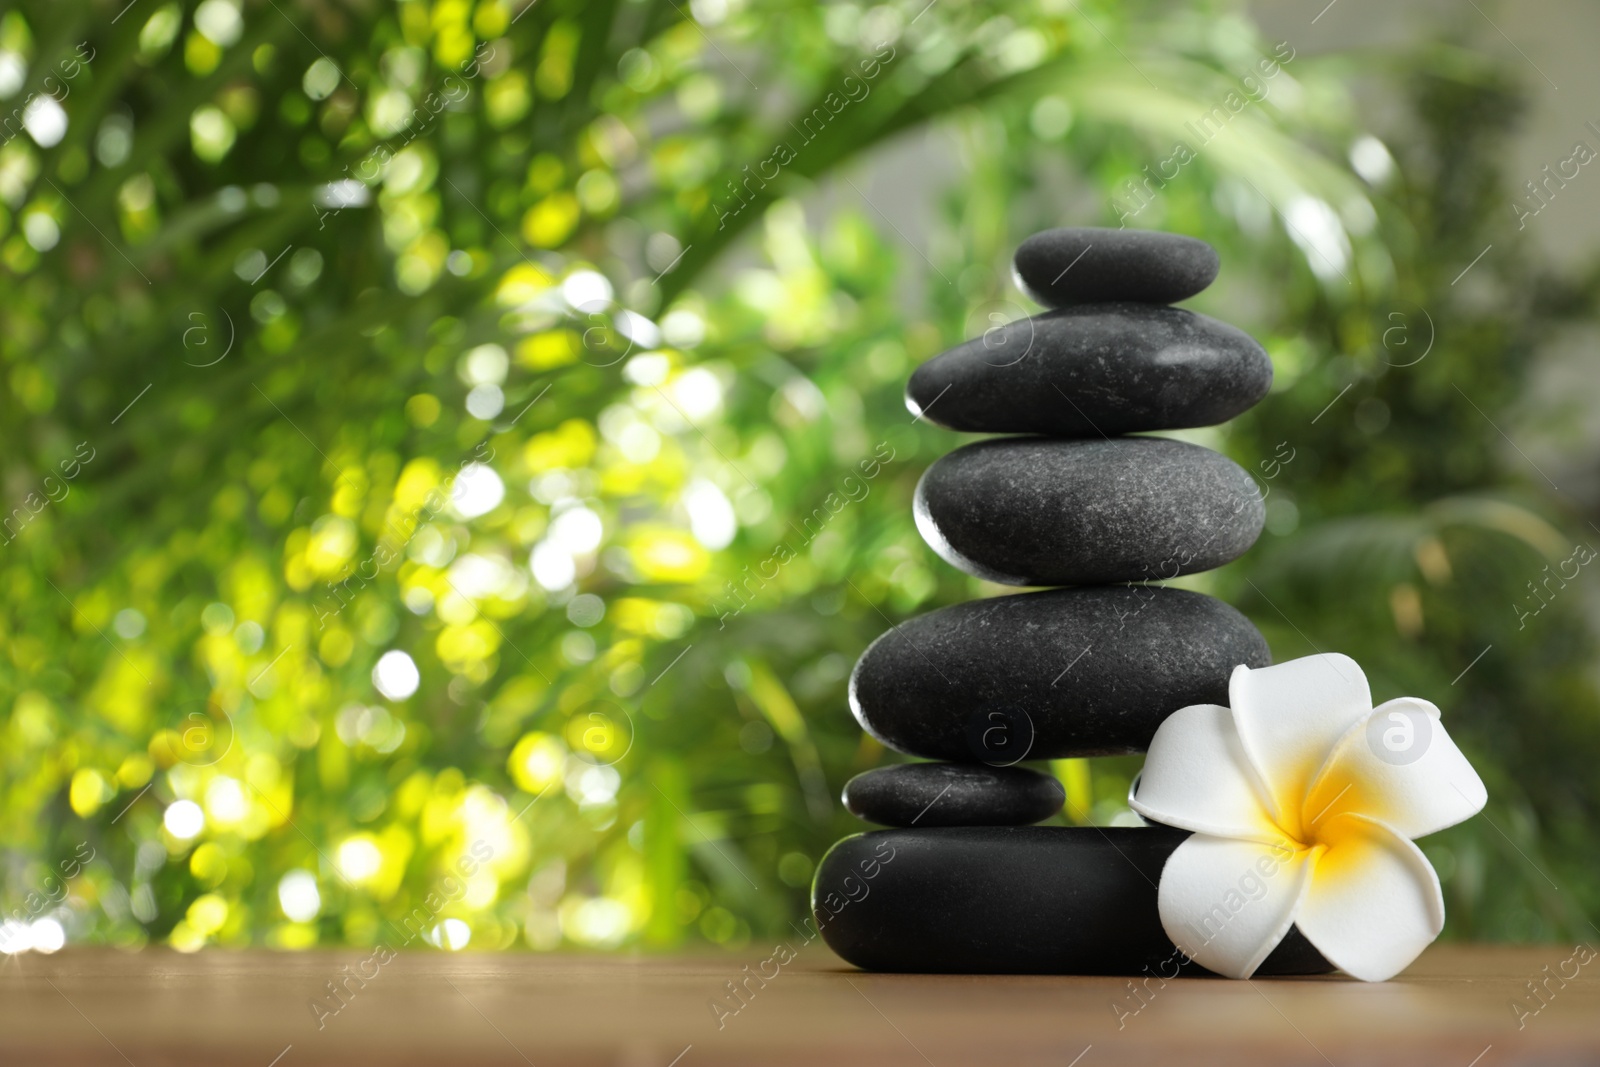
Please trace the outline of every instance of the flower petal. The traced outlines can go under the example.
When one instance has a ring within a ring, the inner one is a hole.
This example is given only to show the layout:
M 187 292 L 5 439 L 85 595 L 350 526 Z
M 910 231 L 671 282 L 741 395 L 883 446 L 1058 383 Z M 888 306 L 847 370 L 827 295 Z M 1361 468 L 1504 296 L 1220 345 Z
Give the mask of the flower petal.
M 1309 850 L 1292 851 L 1273 845 L 1196 833 L 1177 847 L 1164 866 L 1158 889 L 1159 914 L 1167 935 L 1184 954 L 1212 971 L 1234 978 L 1248 978 L 1282 939 L 1292 924 L 1311 869 Z
M 1254 772 L 1241 745 L 1229 708 L 1205 704 L 1181 708 L 1162 722 L 1151 741 L 1136 794 L 1128 800 L 1135 812 L 1163 824 L 1213 835 L 1272 843 L 1284 840 L 1284 834 L 1274 825 Z
M 1367 716 L 1373 708 L 1365 674 L 1353 660 L 1341 654 L 1319 654 L 1255 670 L 1239 665 L 1230 678 L 1230 705 L 1244 749 L 1269 790 L 1275 813 L 1286 831 L 1299 837 L 1299 813 L 1309 788 L 1333 748 L 1350 727 Z
M 1327 960 L 1357 979 L 1383 982 L 1403 970 L 1436 938 L 1444 923 L 1444 905 L 1438 879 L 1427 859 L 1414 844 L 1383 824 L 1358 815 L 1344 814 L 1326 823 L 1321 837 L 1328 846 L 1315 862 L 1309 886 L 1295 920 L 1300 930 Z
M 1488 795 L 1484 783 L 1441 724 L 1439 709 L 1427 701 L 1407 697 L 1386 702 L 1350 729 L 1340 741 L 1307 797 L 1305 807 L 1307 826 L 1348 812 L 1374 818 L 1408 839 L 1424 836 L 1470 818 L 1484 807 Z

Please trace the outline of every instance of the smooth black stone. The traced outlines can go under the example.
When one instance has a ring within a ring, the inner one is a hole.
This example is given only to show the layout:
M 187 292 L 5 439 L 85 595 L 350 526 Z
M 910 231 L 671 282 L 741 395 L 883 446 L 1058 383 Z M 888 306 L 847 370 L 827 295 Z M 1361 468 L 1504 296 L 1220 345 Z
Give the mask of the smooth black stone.
M 1200 703 L 1227 704 L 1229 675 L 1239 663 L 1256 669 L 1272 663 L 1267 644 L 1249 620 L 1225 603 L 1201 594 L 1156 585 L 1042 591 L 964 602 L 911 619 L 878 638 L 859 659 L 848 686 L 851 709 L 864 729 L 894 750 L 928 758 L 1001 764 L 1040 759 L 1145 751 L 1159 723 L 1178 708 Z
M 957 431 L 1099 437 L 1141 431 L 1198 427 L 1224 422 L 1251 408 L 1268 393 L 1274 371 L 1265 350 L 1244 331 L 1206 316 L 1180 309 L 1123 303 L 1098 304 L 1052 312 L 999 326 L 922 364 L 911 376 L 906 391 L 907 408 L 938 424 Z
M 1163 438 L 1130 437 L 1110 440 L 996 439 L 969 444 L 937 460 L 921 477 L 914 498 L 914 516 L 925 541 L 948 562 L 978 577 L 1012 585 L 1075 585 L 1158 580 L 1217 567 L 1242 555 L 1258 538 L 1264 522 L 1264 498 L 1248 473 L 1223 455 L 1195 445 Z
M 1216 277 L 1221 263 L 1215 250 L 1207 242 L 1183 235 L 1156 231 L 1100 228 L 1058 228 L 1037 233 L 1023 241 L 1014 256 L 1014 273 L 1019 288 L 1035 302 L 1052 307 L 1117 300 L 1164 304 L 1181 301 L 1205 289 Z
M 843 788 L 843 802 L 847 810 L 861 818 L 882 825 L 904 827 L 1013 826 L 1038 822 L 1059 812 L 1064 802 L 1064 791 L 1057 779 L 1021 767 L 996 767 L 979 764 L 917 763 L 875 769 L 853 777 Z
M 1165 828 L 1013 827 L 1008 828 L 892 829 L 856 835 L 836 843 L 820 862 L 812 891 L 813 912 L 825 942 L 848 962 L 867 970 L 905 972 L 1074 974 L 1151 974 L 1159 978 L 1209 973 L 1184 958 L 1164 932 L 1158 912 L 1157 887 L 1165 860 L 1189 833 Z M 1260 975 L 1318 974 L 1334 970 L 1297 930 L 1293 929 L 1257 970 Z

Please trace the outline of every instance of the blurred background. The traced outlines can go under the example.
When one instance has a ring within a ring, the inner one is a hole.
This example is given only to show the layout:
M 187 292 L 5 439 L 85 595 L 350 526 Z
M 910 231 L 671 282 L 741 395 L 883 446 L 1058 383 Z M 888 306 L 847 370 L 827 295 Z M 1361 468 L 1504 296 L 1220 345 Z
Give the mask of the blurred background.
M 834 839 L 862 828 L 837 802 L 848 776 L 901 758 L 862 735 L 847 709 L 846 676 L 867 642 L 902 618 L 1001 589 L 954 572 L 921 543 L 909 512 L 916 477 L 962 438 L 910 417 L 901 390 L 918 362 L 1031 308 L 1010 285 L 1009 252 L 1027 233 L 1062 223 L 1181 230 L 1219 247 L 1223 275 L 1190 305 L 1252 332 L 1274 357 L 1273 395 L 1228 427 L 1178 434 L 1234 456 L 1267 491 L 1267 533 L 1238 564 L 1178 583 L 1228 598 L 1262 627 L 1278 659 L 1337 648 L 1364 664 L 1376 696 L 1432 699 L 1491 788 L 1487 814 L 1423 843 L 1444 881 L 1451 937 L 1493 940 L 1583 938 L 1600 897 L 1596 643 L 1600 488 L 1595 360 L 1600 124 L 1587 45 L 1599 15 L 1577 4 L 1224 3 L 675 0 L 21 0 L 0 15 L 0 651 L 0 952 L 52 951 L 64 943 L 605 949 L 759 945 L 804 915 L 813 866 Z M 1068 822 L 1124 823 L 1134 758 L 1051 763 L 1069 793 Z

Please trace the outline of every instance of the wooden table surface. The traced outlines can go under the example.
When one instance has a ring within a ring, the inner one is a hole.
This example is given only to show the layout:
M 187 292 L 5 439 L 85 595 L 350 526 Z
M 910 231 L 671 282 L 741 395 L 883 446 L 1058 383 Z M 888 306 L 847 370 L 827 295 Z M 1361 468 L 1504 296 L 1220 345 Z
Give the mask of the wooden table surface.
M 1141 1007 L 1124 978 L 879 975 L 854 971 L 818 944 L 804 948 L 763 987 L 752 981 L 738 1014 L 709 1007 L 730 981 L 759 970 L 770 951 L 686 957 L 404 953 L 379 966 L 363 951 L 298 953 L 75 950 L 10 958 L 0 965 L 0 1064 L 161 1065 L 200 1064 L 294 1067 L 321 1064 L 607 1065 L 611 1067 L 702 1067 L 712 1064 L 1030 1065 L 1097 1067 L 1107 1064 L 1442 1064 L 1461 1067 L 1600 1062 L 1600 959 L 1572 947 L 1434 947 L 1399 980 L 1381 984 L 1322 978 L 1235 982 L 1218 979 L 1151 980 Z M 342 1008 L 320 1019 L 310 1004 L 346 966 L 374 976 L 362 986 L 352 979 Z M 1544 981 L 1542 1003 L 1528 991 L 1529 980 Z

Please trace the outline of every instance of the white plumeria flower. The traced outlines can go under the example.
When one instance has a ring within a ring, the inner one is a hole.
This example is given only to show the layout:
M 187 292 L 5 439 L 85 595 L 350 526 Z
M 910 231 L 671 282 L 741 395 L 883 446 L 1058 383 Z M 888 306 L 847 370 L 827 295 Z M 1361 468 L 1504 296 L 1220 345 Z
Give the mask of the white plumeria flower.
M 1461 822 L 1481 810 L 1488 796 L 1480 778 L 1444 730 L 1435 705 L 1416 698 L 1398 698 L 1373 709 L 1368 683 L 1358 664 L 1344 655 L 1323 653 L 1256 670 L 1238 666 L 1230 678 L 1230 708 L 1199 704 L 1176 711 L 1156 730 L 1131 806 L 1152 821 L 1194 831 L 1169 857 L 1159 883 L 1159 911 L 1165 932 L 1186 955 L 1214 972 L 1242 979 L 1252 974 L 1293 925 L 1331 963 L 1354 977 L 1375 982 L 1388 979 L 1409 965 L 1443 928 L 1444 906 L 1437 874 L 1412 840 Z

